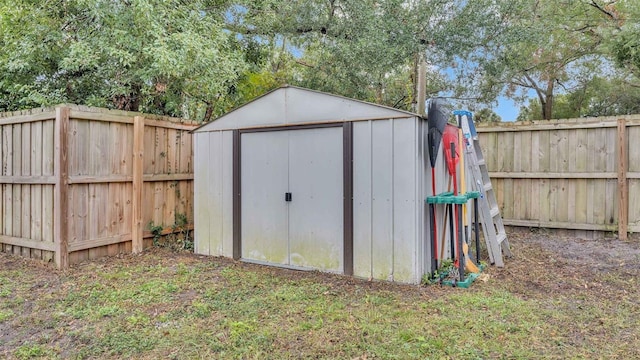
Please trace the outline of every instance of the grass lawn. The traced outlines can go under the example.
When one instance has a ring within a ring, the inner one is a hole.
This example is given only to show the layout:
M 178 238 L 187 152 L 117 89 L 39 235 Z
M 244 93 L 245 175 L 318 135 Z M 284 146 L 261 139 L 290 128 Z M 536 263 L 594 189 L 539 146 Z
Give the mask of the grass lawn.
M 279 359 L 288 358 L 351 359 L 439 359 L 640 358 L 640 244 L 607 240 L 598 242 L 555 237 L 540 233 L 513 234 L 510 239 L 515 258 L 508 260 L 504 269 L 488 268 L 486 281 L 478 281 L 469 289 L 442 288 L 436 285 L 418 287 L 361 280 L 335 275 L 279 269 L 160 249 L 150 249 L 139 255 L 128 255 L 87 262 L 62 271 L 11 255 L 0 254 L 0 358 L 97 358 L 180 359 L 203 358 Z

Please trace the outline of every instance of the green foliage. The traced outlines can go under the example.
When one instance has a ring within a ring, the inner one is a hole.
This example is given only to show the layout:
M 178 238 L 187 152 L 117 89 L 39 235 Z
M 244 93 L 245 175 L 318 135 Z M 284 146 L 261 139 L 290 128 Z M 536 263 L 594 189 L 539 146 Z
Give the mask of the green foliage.
M 192 230 L 189 229 L 189 222 L 186 214 L 182 213 L 176 213 L 174 223 L 168 227 L 172 230 L 167 234 L 163 235 L 166 226 L 161 225 L 157 225 L 151 220 L 147 226 L 147 227 L 153 236 L 153 245 L 159 247 L 167 247 L 178 250 L 193 250 L 194 243 L 193 241 Z
M 559 117 L 553 113 L 560 107 L 555 95 L 582 87 L 591 82 L 592 78 L 608 66 L 606 46 L 607 30 L 610 26 L 610 17 L 596 6 L 597 1 L 591 2 L 572 0 L 565 1 L 561 7 L 555 2 L 544 2 L 532 0 L 521 0 L 512 2 L 513 12 L 505 18 L 506 23 L 505 32 L 499 35 L 501 44 L 490 52 L 491 56 L 478 60 L 483 74 L 481 91 L 488 94 L 502 94 L 525 101 L 532 91 L 539 104 L 540 117 L 548 119 Z
M 213 103 L 217 94 L 226 92 L 227 84 L 235 82 L 244 67 L 241 52 L 231 47 L 230 35 L 222 30 L 220 23 L 225 9 L 224 2 L 136 0 L 130 1 L 90 0 L 71 0 L 62 2 L 19 0 L 0 2 L 0 47 L 4 50 L 0 54 L 0 91 L 3 101 L 0 105 L 0 110 L 10 110 L 66 102 L 201 119 L 205 108 Z
M 587 83 L 564 94 L 555 95 L 554 112 L 552 118 L 557 119 L 587 117 L 609 116 L 640 113 L 640 88 L 631 84 L 626 78 L 618 77 L 607 78 L 596 76 Z M 517 121 L 523 121 L 538 120 L 543 119 L 540 103 L 535 100 L 530 100 L 527 106 L 521 107 Z
M 496 113 L 492 110 L 488 108 L 483 108 L 478 111 L 475 111 L 473 114 L 474 121 L 482 123 L 498 122 L 502 122 L 502 118 Z
M 148 223 L 147 228 L 149 229 L 153 236 L 153 243 L 154 247 L 159 245 L 159 240 L 160 240 L 162 236 L 162 232 L 164 228 L 162 225 L 156 225 L 153 220 Z
M 1 323 L 13 317 L 14 316 L 14 312 L 11 310 L 6 310 L 0 309 L 0 323 Z
M 533 91 L 539 105 L 521 118 L 545 118 L 634 112 L 635 90 L 627 97 L 619 90 L 614 106 L 597 96 L 598 85 L 595 77 L 607 78 L 602 72 L 615 64 L 632 76 L 622 76 L 626 83 L 638 84 L 640 73 L 640 31 L 635 20 L 640 16 L 640 4 L 634 1 L 566 0 L 561 3 L 532 0 L 355 0 L 317 0 L 299 1 L 277 0 L 68 0 L 62 1 L 0 0 L 0 112 L 67 102 L 209 121 L 286 82 L 412 111 L 416 103 L 417 57 L 424 54 L 429 65 L 426 77 L 427 97 L 442 95 L 466 98 L 464 106 L 479 108 L 477 120 L 500 121 L 496 115 L 478 104 L 489 104 L 501 95 L 525 102 Z
M 607 14 L 610 19 L 610 27 L 607 33 L 607 41 L 606 46 L 609 53 L 617 65 L 633 74 L 636 78 L 640 77 L 640 30 L 637 25 L 640 14 L 640 4 L 635 1 L 621 1 L 615 2 L 611 1 L 601 10 Z
M 467 1 L 454 1 L 434 0 L 411 2 L 400 0 L 366 1 L 334 1 L 318 0 L 294 2 L 290 1 L 265 0 L 242 3 L 245 7 L 237 12 L 228 27 L 244 36 L 256 36 L 279 51 L 275 51 L 277 68 L 289 74 L 286 81 L 299 85 L 409 110 L 415 102 L 416 64 L 417 54 L 424 53 L 430 66 L 427 73 L 427 98 L 452 87 L 441 68 L 449 67 L 454 61 L 474 51 L 483 34 L 495 33 L 495 27 L 500 26 L 500 18 L 491 15 L 495 10 L 494 1 L 487 0 Z M 286 52 L 299 54 L 293 57 L 283 56 Z
M 18 359 L 26 359 L 39 358 L 43 357 L 47 355 L 47 353 L 42 346 L 36 344 L 32 345 L 28 343 L 17 348 L 14 354 Z

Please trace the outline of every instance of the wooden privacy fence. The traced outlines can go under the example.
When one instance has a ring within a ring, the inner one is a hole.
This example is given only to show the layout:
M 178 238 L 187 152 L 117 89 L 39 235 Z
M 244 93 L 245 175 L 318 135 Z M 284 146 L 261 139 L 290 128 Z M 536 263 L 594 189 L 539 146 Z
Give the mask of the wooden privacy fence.
M 640 232 L 640 144 L 640 115 L 612 118 L 593 118 L 481 125 L 478 129 L 480 140 L 505 225 L 595 231 L 618 232 L 620 238 L 626 239 L 628 232 Z
M 137 252 L 143 249 L 144 239 L 152 237 L 148 225 L 174 224 L 176 217 L 187 218 L 187 228 L 193 228 L 193 191 L 192 136 L 189 132 L 196 124 L 184 120 L 133 113 L 67 105 L 61 105 L 54 108 L 33 110 L 17 113 L 0 114 L 0 156 L 2 163 L 0 178 L 0 250 L 46 261 L 54 261 L 56 265 L 63 268 L 80 261 L 123 252 Z M 165 234 L 173 230 L 167 227 Z

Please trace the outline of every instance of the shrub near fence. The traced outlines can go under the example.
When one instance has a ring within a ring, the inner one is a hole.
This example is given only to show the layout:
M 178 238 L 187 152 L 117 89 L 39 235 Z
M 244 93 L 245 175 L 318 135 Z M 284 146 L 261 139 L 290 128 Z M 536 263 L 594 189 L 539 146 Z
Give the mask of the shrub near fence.
M 0 114 L 0 156 L 2 163 L 0 178 L 0 250 L 46 261 L 54 261 L 60 268 L 87 259 L 144 249 L 144 240 L 153 237 L 148 224 L 165 225 L 163 235 L 176 230 L 170 226 L 179 218 L 187 221 L 180 230 L 193 228 L 193 170 L 192 137 L 189 131 L 197 125 L 186 120 L 68 105 L 61 105 L 54 108 L 33 110 L 16 113 Z
M 576 119 L 522 123 L 509 123 L 481 125 L 478 129 L 481 144 L 500 208 L 506 225 L 566 229 L 590 232 L 618 232 L 620 238 L 627 238 L 627 232 L 640 233 L 640 174 L 640 115 L 619 117 Z

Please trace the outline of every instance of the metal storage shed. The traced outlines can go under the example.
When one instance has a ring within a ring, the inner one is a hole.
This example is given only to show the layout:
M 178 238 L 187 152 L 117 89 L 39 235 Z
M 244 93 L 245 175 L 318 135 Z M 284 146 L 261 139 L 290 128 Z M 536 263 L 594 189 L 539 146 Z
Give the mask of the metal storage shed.
M 230 257 L 247 261 L 289 267 L 342 273 L 359 277 L 419 284 L 422 275 L 429 272 L 428 224 L 425 220 L 425 197 L 430 194 L 431 180 L 427 173 L 430 168 L 426 146 L 427 122 L 417 114 L 297 87 L 285 86 L 272 91 L 194 131 L 195 251 L 200 254 Z

